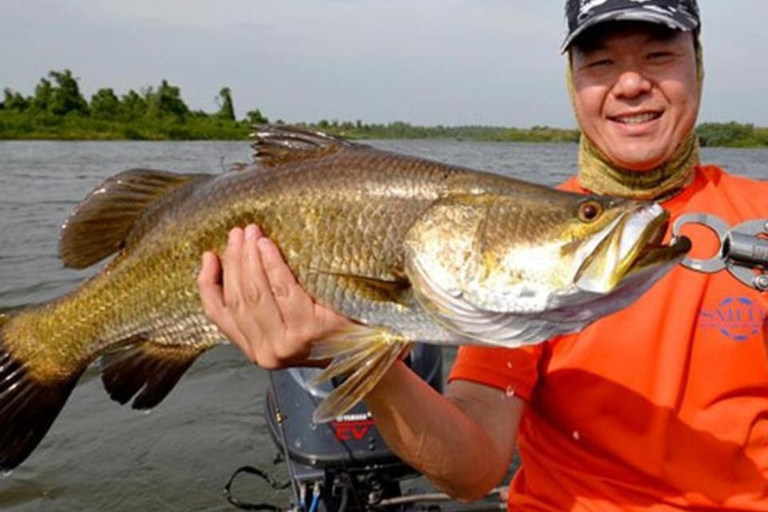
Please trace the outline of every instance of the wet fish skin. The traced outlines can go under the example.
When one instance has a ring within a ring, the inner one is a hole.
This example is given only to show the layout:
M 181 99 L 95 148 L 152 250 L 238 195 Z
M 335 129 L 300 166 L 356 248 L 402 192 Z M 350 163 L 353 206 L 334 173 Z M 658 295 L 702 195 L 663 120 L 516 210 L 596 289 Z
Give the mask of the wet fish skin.
M 466 339 L 453 323 L 438 320 L 429 294 L 412 289 L 417 276 L 409 263 L 418 253 L 412 229 L 431 208 L 446 207 L 441 201 L 457 201 L 478 211 L 474 203 L 494 196 L 524 207 L 499 213 L 519 247 L 537 247 L 554 240 L 572 245 L 608 228 L 618 217 L 639 208 L 636 204 L 608 198 L 578 196 L 503 177 L 381 151 L 314 134 L 280 128 L 262 132 L 257 146 L 260 165 L 221 175 L 179 175 L 160 171 L 132 170 L 115 176 L 96 189 L 73 213 L 62 230 L 60 256 L 67 267 L 85 268 L 118 251 L 102 271 L 68 295 L 0 319 L 0 467 L 10 469 L 23 461 L 44 436 L 84 369 L 99 356 L 104 360 L 103 380 L 108 393 L 121 404 L 131 401 L 134 408 L 151 408 L 162 400 L 200 353 L 226 340 L 204 315 L 195 284 L 203 251 L 223 252 L 229 229 L 255 222 L 277 243 L 299 282 L 313 297 L 369 327 L 318 344 L 317 356 L 338 356 L 323 377 L 352 372 L 348 386 L 323 410 L 326 417 L 360 398 L 350 393 L 350 386 L 363 382 L 366 389 L 375 383 L 375 375 L 359 368 L 366 359 L 379 375 L 413 339 L 442 343 L 478 342 L 493 343 L 493 339 Z M 579 219 L 579 208 L 587 202 L 600 208 L 601 217 L 589 223 Z M 540 284 L 553 290 L 573 286 L 553 274 Z M 669 267 L 682 257 L 686 249 L 679 246 L 661 259 Z M 502 252 L 491 253 L 481 264 L 498 265 L 503 259 Z M 461 234 L 466 241 L 477 235 L 475 231 Z M 498 220 L 488 232 L 500 234 Z M 442 236 L 449 240 L 455 230 L 449 229 Z M 573 265 L 584 265 L 567 254 Z M 450 306 L 438 313 L 451 315 Z M 638 245 L 648 241 L 639 235 Z M 503 340 L 510 347 L 518 342 Z

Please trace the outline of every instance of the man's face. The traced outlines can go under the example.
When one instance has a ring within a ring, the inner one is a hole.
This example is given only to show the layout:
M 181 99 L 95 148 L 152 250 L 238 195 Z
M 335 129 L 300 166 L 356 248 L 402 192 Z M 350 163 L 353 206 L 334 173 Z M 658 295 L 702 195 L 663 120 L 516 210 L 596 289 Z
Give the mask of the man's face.
M 572 47 L 571 58 L 575 91 L 575 111 L 583 132 L 613 164 L 629 170 L 640 171 L 652 170 L 665 163 L 674 153 L 679 144 L 694 126 L 699 105 L 696 59 L 692 34 L 645 23 L 615 23 L 598 27 L 581 37 Z

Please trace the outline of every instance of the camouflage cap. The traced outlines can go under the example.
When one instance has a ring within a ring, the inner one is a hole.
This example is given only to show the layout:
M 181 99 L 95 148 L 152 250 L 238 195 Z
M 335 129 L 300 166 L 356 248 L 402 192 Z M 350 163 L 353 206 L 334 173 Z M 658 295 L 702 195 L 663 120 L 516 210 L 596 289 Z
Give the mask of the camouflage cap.
M 608 21 L 639 21 L 664 24 L 675 30 L 689 31 L 698 29 L 700 25 L 699 11 L 696 0 L 566 0 L 565 11 L 567 26 L 567 34 L 560 51 L 565 52 L 576 38 L 589 28 Z

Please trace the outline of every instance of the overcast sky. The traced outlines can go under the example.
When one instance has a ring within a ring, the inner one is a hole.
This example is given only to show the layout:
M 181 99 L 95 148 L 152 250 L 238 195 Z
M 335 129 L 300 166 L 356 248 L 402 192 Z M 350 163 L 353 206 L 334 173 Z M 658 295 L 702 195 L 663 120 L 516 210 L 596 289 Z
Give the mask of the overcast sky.
M 158 84 L 164 79 L 179 87 L 189 107 L 214 112 L 218 90 L 227 85 L 232 89 L 238 117 L 257 107 L 270 119 L 289 122 L 328 119 L 380 122 L 402 121 L 430 125 L 481 124 L 526 127 L 543 124 L 561 127 L 575 126 L 564 88 L 564 61 L 558 50 L 564 32 L 561 0 L 7 0 L 0 0 L 0 85 L 31 95 L 38 80 L 50 70 L 72 69 L 87 97 L 102 87 L 112 87 L 117 94 Z M 768 127 L 768 0 L 701 0 L 706 73 L 705 94 L 700 121 L 740 121 Z

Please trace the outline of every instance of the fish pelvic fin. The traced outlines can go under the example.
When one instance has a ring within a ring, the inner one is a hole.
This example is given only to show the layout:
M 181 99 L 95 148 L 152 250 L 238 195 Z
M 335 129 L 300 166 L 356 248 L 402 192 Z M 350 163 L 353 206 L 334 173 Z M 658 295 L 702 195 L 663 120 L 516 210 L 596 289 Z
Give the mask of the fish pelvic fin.
M 255 126 L 256 131 L 252 134 L 254 141 L 251 146 L 255 151 L 253 155 L 254 160 L 267 167 L 298 161 L 324 157 L 346 149 L 362 148 L 367 146 L 355 143 L 319 132 L 310 131 L 283 125 Z
M 123 405 L 132 400 L 131 407 L 138 410 L 152 409 L 166 397 L 197 358 L 211 346 L 206 344 L 178 345 L 160 344 L 149 339 L 123 346 L 104 355 L 101 360 L 103 385 L 112 399 Z
M 107 179 L 98 186 L 81 202 L 73 210 L 61 228 L 59 243 L 59 256 L 65 266 L 78 269 L 85 268 L 105 258 L 121 249 L 137 222 L 147 210 L 161 198 L 191 182 L 209 179 L 210 175 L 198 174 L 178 174 L 166 171 L 146 169 L 130 169 L 117 174 Z
M 46 381 L 36 378 L 34 373 L 27 368 L 24 361 L 15 356 L 12 347 L 11 334 L 8 328 L 12 316 L 0 314 L 0 469 L 5 470 L 13 469 L 24 461 L 39 444 L 60 412 L 85 368 L 59 378 Z
M 346 377 L 314 411 L 313 418 L 314 423 L 325 423 L 347 412 L 365 397 L 375 386 L 386 372 L 411 345 L 411 341 L 399 334 L 385 328 L 361 326 L 351 327 L 313 345 L 312 358 L 317 359 L 333 358 L 332 362 L 309 383 L 315 385 L 321 382 L 341 377 Z

